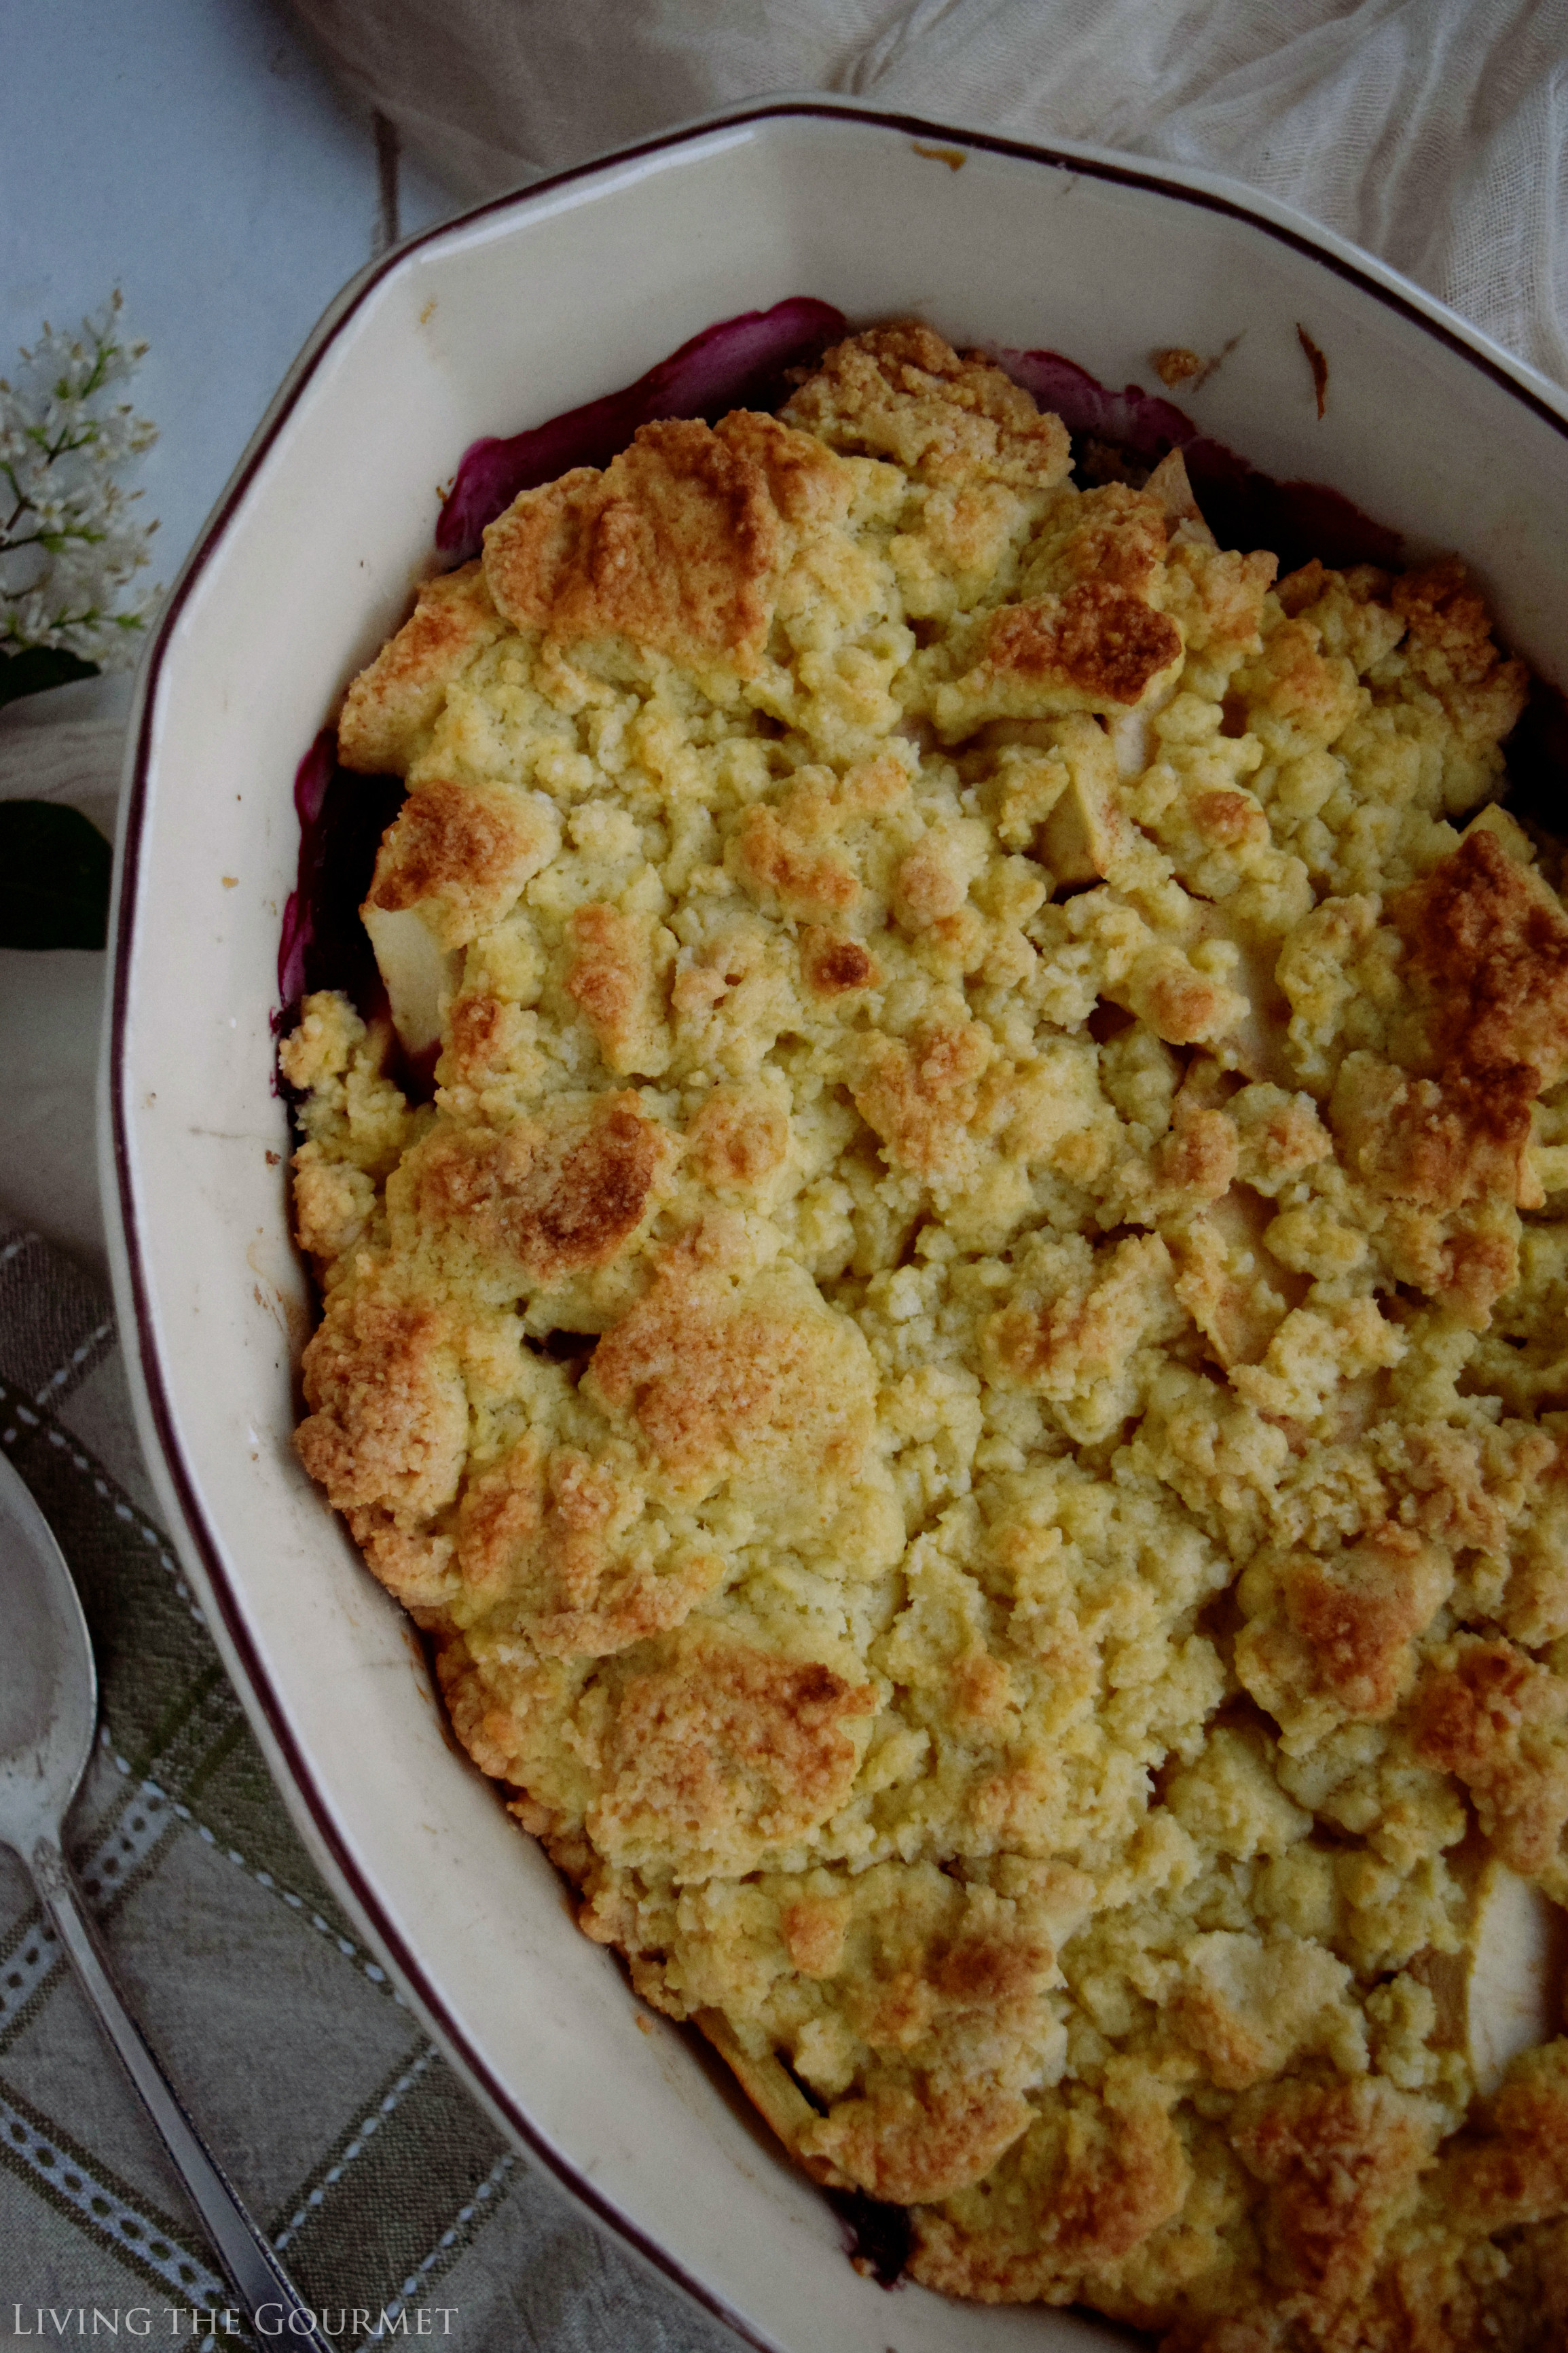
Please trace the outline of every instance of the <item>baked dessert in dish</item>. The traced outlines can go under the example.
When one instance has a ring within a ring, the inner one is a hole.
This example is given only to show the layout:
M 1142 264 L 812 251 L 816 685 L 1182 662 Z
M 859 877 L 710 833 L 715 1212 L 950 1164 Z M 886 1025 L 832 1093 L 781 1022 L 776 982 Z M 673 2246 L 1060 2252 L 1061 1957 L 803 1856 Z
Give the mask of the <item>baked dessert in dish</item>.
M 457 1734 L 578 1890 L 586 1934 L 620 1950 L 647 2000 L 707 2032 L 795 2158 L 826 2184 L 909 2209 L 912 2275 L 952 2295 L 1092 2306 L 1189 2353 L 1558 2346 L 1568 2325 L 1568 2085 L 1554 1938 L 1568 1889 L 1568 932 L 1554 853 L 1495 805 L 1526 682 L 1455 558 L 1395 575 L 1216 547 L 1173 456 L 1142 482 L 1075 487 L 1068 432 L 993 364 L 909 322 L 841 343 L 777 415 L 647 426 L 614 462 L 521 494 L 349 690 L 338 733 L 347 766 L 407 779 L 364 910 L 405 1054 L 439 1048 L 433 1103 L 399 1092 L 382 1025 L 318 991 L 281 1053 L 300 1101 L 295 1217 L 323 1293 L 298 1447 L 378 1575 L 430 1635 Z

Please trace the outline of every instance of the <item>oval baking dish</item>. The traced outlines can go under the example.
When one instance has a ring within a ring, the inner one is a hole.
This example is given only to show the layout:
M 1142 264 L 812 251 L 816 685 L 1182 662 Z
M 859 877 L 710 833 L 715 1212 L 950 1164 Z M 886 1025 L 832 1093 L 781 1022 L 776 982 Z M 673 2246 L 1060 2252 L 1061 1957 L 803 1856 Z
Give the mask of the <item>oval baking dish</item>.
M 954 342 L 1066 353 L 1104 384 L 1149 383 L 1153 348 L 1225 356 L 1184 402 L 1205 433 L 1277 479 L 1321 481 L 1405 537 L 1407 556 L 1454 547 L 1469 562 L 1507 638 L 1553 685 L 1568 684 L 1555 619 L 1568 589 L 1568 406 L 1554 389 L 1400 279 L 1287 212 L 1205 175 L 1145 167 L 1087 148 L 1047 151 L 831 102 L 782 100 L 682 131 L 476 211 L 374 265 L 332 308 L 293 370 L 171 596 L 141 677 L 117 884 L 114 986 L 104 1060 L 104 1167 L 117 1291 L 143 1435 L 165 1510 L 253 1722 L 312 1848 L 436 2035 L 500 2124 L 605 2221 L 756 2346 L 802 2353 L 951 2353 L 1119 2339 L 1107 2325 L 1035 2308 L 961 2307 L 910 2286 L 891 2301 L 845 2261 L 839 2225 L 685 2036 L 640 2012 L 616 1964 L 578 1935 L 553 1873 L 447 1741 L 420 1657 L 292 1454 L 296 1372 L 310 1305 L 288 1233 L 288 1118 L 273 1082 L 277 938 L 299 847 L 289 785 L 298 759 L 428 571 L 438 486 L 476 436 L 515 432 L 627 383 L 711 322 L 805 293 L 860 322 L 918 313 Z

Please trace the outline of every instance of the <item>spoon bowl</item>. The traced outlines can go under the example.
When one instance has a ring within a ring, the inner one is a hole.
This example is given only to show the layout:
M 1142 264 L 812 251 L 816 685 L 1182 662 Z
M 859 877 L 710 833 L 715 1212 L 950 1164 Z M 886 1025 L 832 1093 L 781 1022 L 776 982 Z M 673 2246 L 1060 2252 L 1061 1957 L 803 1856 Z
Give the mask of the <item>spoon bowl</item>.
M 0 1651 L 0 1841 L 13 1849 L 28 1869 L 47 1920 L 174 2164 L 250 2320 L 262 2338 L 288 2334 L 290 2343 L 326 2348 L 315 2321 L 202 2137 L 132 2017 L 115 1982 L 108 1953 L 85 1906 L 64 1852 L 64 1824 L 90 1757 L 98 1713 L 97 1680 L 89 1629 L 67 1564 L 47 1521 L 13 1465 L 0 1456 L 0 1618 L 7 1636 Z
M 73 1581 L 50 1527 L 12 1463 L 0 1457 L 0 1620 L 5 1627 L 5 1642 L 0 1649 L 0 1839 L 28 1863 L 39 1837 L 54 1838 L 81 1781 L 90 1753 L 98 1709 L 97 1678 L 89 1631 Z

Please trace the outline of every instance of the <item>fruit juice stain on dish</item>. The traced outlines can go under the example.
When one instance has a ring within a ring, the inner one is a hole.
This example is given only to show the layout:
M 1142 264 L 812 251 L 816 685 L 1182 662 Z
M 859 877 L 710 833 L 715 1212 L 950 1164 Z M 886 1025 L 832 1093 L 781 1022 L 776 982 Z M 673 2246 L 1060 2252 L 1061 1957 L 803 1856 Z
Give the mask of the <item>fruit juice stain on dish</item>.
M 406 796 L 400 777 L 352 774 L 338 764 L 335 728 L 323 729 L 296 770 L 293 798 L 300 829 L 296 886 L 285 903 L 278 964 L 279 1009 L 272 1018 L 275 1035 L 292 1026 L 304 996 L 319 988 L 338 988 L 352 1001 L 367 1023 L 380 1024 L 385 1033 L 390 1073 L 412 1100 L 427 1100 L 433 1089 L 435 1054 L 425 1057 L 425 1067 L 404 1051 L 389 1018 L 388 993 L 360 911 L 367 897 L 381 841 Z
M 1269 548 L 1278 557 L 1282 576 L 1315 557 L 1334 569 L 1364 563 L 1393 568 L 1402 562 L 1403 539 L 1327 485 L 1301 479 L 1281 482 L 1258 470 L 1202 429 L 1175 405 L 1132 385 L 1112 392 L 1071 361 L 1054 352 L 986 346 L 1004 369 L 1066 422 L 1079 456 L 1076 479 L 1083 485 L 1113 479 L 1137 483 L 1173 448 L 1181 451 L 1197 504 L 1222 547 Z
M 663 418 L 702 418 L 713 424 L 731 408 L 774 409 L 787 396 L 794 369 L 809 369 L 847 329 L 843 313 L 814 298 L 795 296 L 762 311 L 740 314 L 705 328 L 632 384 L 513 437 L 479 438 L 465 452 L 437 525 L 436 544 L 442 553 L 460 561 L 478 554 L 483 528 L 502 512 L 521 491 L 550 482 L 574 466 L 604 467 L 630 442 L 638 426 Z
M 855 2268 L 884 2288 L 892 2288 L 902 2279 L 913 2240 L 909 2209 L 878 2200 L 862 2190 L 829 2189 L 824 2194 L 845 2231 L 846 2250 Z

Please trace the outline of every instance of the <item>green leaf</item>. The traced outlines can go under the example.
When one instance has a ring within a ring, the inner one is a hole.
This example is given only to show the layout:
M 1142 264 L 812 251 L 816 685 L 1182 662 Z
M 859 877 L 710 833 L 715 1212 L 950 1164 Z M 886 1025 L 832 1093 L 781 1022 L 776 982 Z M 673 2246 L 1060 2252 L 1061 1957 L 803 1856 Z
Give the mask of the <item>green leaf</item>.
M 85 816 L 62 804 L 24 799 L 0 802 L 0 947 L 33 950 L 68 948 L 100 950 L 105 946 L 112 857 L 110 846 Z
M 98 674 L 98 666 L 64 649 L 33 647 L 0 659 L 0 704 L 70 681 Z

